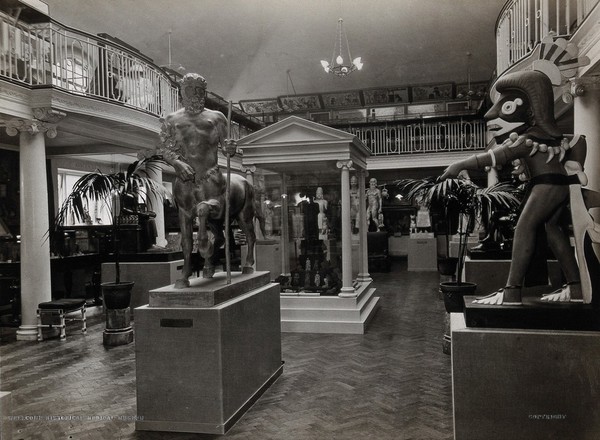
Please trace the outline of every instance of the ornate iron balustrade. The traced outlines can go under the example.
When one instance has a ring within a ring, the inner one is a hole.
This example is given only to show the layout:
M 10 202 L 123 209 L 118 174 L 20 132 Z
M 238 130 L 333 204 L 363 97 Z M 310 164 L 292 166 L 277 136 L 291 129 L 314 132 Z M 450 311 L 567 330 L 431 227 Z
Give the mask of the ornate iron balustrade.
M 53 22 L 29 25 L 18 21 L 16 25 L 11 17 L 0 13 L 0 76 L 34 87 L 52 86 L 76 94 L 98 98 L 148 112 L 159 117 L 179 109 L 178 88 L 162 70 L 141 54 L 107 40 L 65 27 Z
M 456 121 L 422 122 L 407 124 L 389 124 L 380 126 L 364 127 L 352 127 L 345 130 L 355 135 L 370 149 L 373 155 L 397 155 L 427 153 L 462 151 L 482 150 L 486 148 L 486 123 L 482 120 L 461 120 Z
M 528 55 L 532 53 L 538 43 L 546 36 L 552 34 L 556 36 L 569 37 L 580 26 L 600 0 L 510 0 L 504 7 L 497 21 L 496 28 L 497 60 L 497 71 L 499 75 Z

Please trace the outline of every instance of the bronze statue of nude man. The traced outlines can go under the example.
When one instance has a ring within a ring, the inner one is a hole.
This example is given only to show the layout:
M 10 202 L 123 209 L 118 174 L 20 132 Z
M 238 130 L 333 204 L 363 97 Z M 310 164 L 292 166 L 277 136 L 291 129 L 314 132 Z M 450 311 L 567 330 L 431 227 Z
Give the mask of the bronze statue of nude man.
M 191 260 L 194 220 L 198 218 L 198 246 L 200 254 L 205 260 L 203 278 L 211 278 L 214 274 L 215 266 L 214 250 L 219 248 L 224 242 L 223 228 L 224 224 L 226 179 L 218 167 L 218 149 L 235 144 L 235 140 L 227 139 L 227 118 L 220 112 L 204 108 L 207 82 L 201 75 L 190 73 L 184 76 L 181 85 L 181 93 L 183 108 L 168 115 L 162 122 L 161 136 L 162 146 L 160 150 L 164 160 L 175 169 L 177 177 L 173 187 L 174 197 L 177 204 L 184 257 L 182 276 L 175 284 L 176 288 L 188 287 L 192 269 Z M 230 216 L 237 219 L 240 227 L 246 236 L 248 244 L 248 255 L 243 268 L 244 273 L 251 272 L 254 261 L 255 232 L 253 226 L 255 211 L 253 187 L 240 175 L 232 174 L 230 190 Z M 209 228 L 215 236 L 214 244 L 209 240 L 208 232 Z

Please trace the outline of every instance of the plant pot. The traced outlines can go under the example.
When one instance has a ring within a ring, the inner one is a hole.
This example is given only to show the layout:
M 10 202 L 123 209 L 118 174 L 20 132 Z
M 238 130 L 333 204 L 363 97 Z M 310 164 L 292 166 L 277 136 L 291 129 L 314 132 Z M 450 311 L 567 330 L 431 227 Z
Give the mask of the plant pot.
M 447 257 L 445 258 L 438 258 L 437 263 L 438 267 L 438 271 L 441 275 L 448 276 L 453 276 L 456 274 L 456 270 L 458 261 L 458 258 L 454 257 Z
M 131 298 L 131 291 L 134 285 L 134 282 L 122 282 L 118 283 L 111 282 L 101 283 L 104 307 L 108 309 L 124 309 L 129 307 Z
M 104 310 L 105 308 L 106 327 L 103 333 L 103 342 L 105 346 L 117 346 L 127 344 L 133 342 L 133 330 L 130 319 L 130 310 L 129 306 L 131 298 L 131 291 L 135 282 L 122 282 L 118 283 L 110 282 L 101 284 L 103 296 Z
M 478 284 L 467 282 L 444 282 L 440 284 L 440 290 L 443 295 L 445 308 L 448 313 L 462 313 L 464 310 L 464 304 L 463 297 L 466 296 L 473 295 Z

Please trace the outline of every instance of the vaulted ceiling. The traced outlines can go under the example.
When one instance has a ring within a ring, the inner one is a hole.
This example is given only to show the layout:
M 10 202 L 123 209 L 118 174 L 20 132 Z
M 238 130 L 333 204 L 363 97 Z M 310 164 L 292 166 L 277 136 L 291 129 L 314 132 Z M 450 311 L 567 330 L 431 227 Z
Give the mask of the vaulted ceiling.
M 507 0 L 175 0 L 45 0 L 49 5 L 51 17 L 63 24 L 94 34 L 105 33 L 120 39 L 152 58 L 157 65 L 169 64 L 169 32 L 171 32 L 171 59 L 173 64 L 182 65 L 186 72 L 198 72 L 207 79 L 209 90 L 235 102 L 246 99 L 269 98 L 283 95 L 346 90 L 374 87 L 449 82 L 467 82 L 468 72 L 472 81 L 489 80 L 495 68 L 495 21 Z M 343 19 L 353 58 L 361 55 L 365 68 L 345 78 L 340 78 L 324 73 L 319 61 L 331 59 L 338 17 Z

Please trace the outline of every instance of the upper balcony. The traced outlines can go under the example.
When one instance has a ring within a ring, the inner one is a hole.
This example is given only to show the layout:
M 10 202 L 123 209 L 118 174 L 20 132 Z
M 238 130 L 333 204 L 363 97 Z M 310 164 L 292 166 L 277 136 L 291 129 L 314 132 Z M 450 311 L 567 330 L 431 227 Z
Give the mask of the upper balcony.
M 497 77 L 512 67 L 526 59 L 533 53 L 536 47 L 544 37 L 551 35 L 569 40 L 584 24 L 600 0 L 511 0 L 506 3 L 496 23 L 497 58 Z
M 0 90 L 0 95 L 6 99 L 0 110 L 0 124 L 4 118 L 31 118 L 31 108 L 38 107 L 55 109 L 68 115 L 60 124 L 57 139 L 47 139 L 47 146 L 52 147 L 48 155 L 62 155 L 83 152 L 93 154 L 120 152 L 130 153 L 152 147 L 156 142 L 160 125 L 157 119 L 181 108 L 178 81 L 182 76 L 156 65 L 151 59 L 124 42 L 105 34 L 93 35 L 67 27 L 52 20 L 46 15 L 29 8 L 23 3 L 12 1 L 0 6 L 0 80 L 6 84 Z M 237 139 L 264 126 L 259 120 L 237 108 L 232 109 L 232 133 Z M 207 107 L 227 113 L 229 104 L 215 93 L 207 92 Z M 0 132 L 0 143 L 8 146 L 18 141 L 14 138 L 8 138 Z
M 163 116 L 179 108 L 177 86 L 162 69 L 157 66 L 148 58 L 134 49 L 102 37 L 84 33 L 51 21 L 29 24 L 0 11 L 0 75 L 14 82 L 36 88 L 53 87 L 75 94 L 112 102 L 146 112 L 155 116 Z

